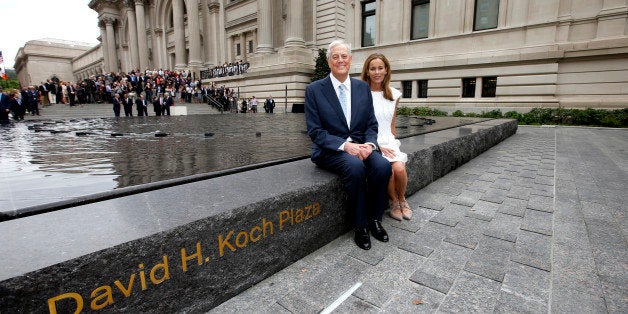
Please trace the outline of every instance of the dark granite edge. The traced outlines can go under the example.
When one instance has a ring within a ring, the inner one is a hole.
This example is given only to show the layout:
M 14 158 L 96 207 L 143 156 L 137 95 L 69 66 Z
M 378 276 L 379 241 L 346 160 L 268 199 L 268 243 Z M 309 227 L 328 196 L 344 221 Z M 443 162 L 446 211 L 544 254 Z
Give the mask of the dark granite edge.
M 66 200 L 39 205 L 26 207 L 10 212 L 0 212 L 0 222 L 61 210 L 67 208 L 84 205 L 140 193 L 152 191 L 184 184 L 196 182 L 219 177 L 257 169 L 291 162 L 308 158 L 310 156 L 298 156 L 284 159 L 255 164 L 217 171 L 193 175 L 139 185 L 121 188 L 109 191 L 81 196 Z

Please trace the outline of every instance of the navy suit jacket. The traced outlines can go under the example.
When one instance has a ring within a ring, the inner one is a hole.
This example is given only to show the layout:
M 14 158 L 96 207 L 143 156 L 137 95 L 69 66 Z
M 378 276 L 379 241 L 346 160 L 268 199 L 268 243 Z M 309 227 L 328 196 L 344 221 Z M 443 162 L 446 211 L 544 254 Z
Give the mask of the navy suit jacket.
M 354 143 L 362 144 L 367 142 L 377 144 L 378 124 L 374 113 L 372 96 L 369 85 L 363 81 L 351 78 L 351 126 L 347 125 L 345 117 L 330 77 L 327 77 L 309 84 L 306 89 L 305 104 L 306 121 L 308 134 L 312 140 L 312 154 L 311 159 L 315 162 L 329 153 L 338 151 L 339 147 L 350 137 Z

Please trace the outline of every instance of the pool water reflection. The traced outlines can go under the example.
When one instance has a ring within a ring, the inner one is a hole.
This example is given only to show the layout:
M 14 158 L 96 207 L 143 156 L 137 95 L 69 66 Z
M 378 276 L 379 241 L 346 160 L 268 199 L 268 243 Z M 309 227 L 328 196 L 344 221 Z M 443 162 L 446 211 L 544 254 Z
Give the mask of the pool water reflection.
M 3 144 L 0 152 L 2 184 L 4 188 L 0 190 L 0 211 L 8 211 L 114 189 L 265 162 L 297 157 L 307 157 L 310 153 L 311 142 L 306 133 L 305 118 L 304 114 L 267 114 L 239 115 L 205 115 L 90 119 L 55 121 L 28 121 L 0 128 L 0 140 Z M 421 126 L 412 118 L 399 116 L 397 124 L 400 137 L 428 132 L 437 128 L 450 127 L 460 123 L 459 119 L 438 121 L 437 126 Z

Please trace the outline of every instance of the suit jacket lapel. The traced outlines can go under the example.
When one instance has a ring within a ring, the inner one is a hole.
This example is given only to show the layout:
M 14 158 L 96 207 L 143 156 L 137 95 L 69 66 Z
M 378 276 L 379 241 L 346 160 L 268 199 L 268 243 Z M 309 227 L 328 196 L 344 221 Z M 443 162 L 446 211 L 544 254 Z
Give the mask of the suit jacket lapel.
M 342 122 L 345 127 L 350 128 L 347 124 L 345 115 L 344 114 L 337 95 L 329 76 L 323 81 L 323 93 Z

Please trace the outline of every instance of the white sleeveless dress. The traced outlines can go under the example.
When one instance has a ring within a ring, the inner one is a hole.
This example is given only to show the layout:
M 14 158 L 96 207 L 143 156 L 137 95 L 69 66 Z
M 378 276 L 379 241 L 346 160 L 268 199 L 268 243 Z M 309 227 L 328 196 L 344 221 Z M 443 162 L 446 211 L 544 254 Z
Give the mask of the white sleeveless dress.
M 397 101 L 401 95 L 401 92 L 394 88 L 391 88 L 393 97 L 392 101 L 385 99 L 382 91 L 374 92 L 372 90 L 373 103 L 375 115 L 378 122 L 378 146 L 393 149 L 395 150 L 395 157 L 392 158 L 384 157 L 391 162 L 398 161 L 405 163 L 407 162 L 407 154 L 400 151 L 400 141 L 396 139 L 392 133 L 391 126 L 392 120 L 395 116 L 394 114 L 396 109 L 395 106 Z

